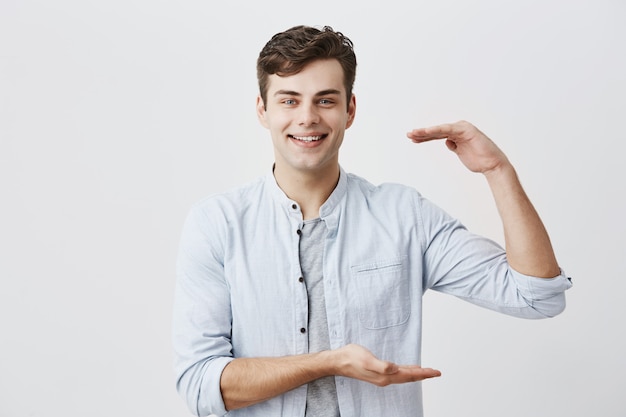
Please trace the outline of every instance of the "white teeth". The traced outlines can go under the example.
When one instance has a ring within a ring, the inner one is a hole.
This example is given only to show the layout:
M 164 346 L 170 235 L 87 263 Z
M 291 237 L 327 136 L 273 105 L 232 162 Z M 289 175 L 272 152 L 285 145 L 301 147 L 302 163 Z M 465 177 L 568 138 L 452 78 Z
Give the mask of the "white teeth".
M 319 140 L 323 137 L 321 136 L 308 136 L 304 137 L 298 136 L 291 136 L 295 139 L 306 142 L 310 142 Z

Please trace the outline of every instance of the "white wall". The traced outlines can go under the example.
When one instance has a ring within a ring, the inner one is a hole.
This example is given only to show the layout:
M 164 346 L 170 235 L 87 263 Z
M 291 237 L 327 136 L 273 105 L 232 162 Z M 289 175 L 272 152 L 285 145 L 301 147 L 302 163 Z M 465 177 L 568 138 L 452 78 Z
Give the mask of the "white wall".
M 170 320 L 175 258 L 181 224 L 191 204 L 204 195 L 226 189 L 265 173 L 272 163 L 271 142 L 254 117 L 256 55 L 271 35 L 296 24 L 331 25 L 353 39 L 359 62 L 355 92 L 358 104 L 356 124 L 348 131 L 342 155 L 343 167 L 375 182 L 396 181 L 412 185 L 474 229 L 502 242 L 499 220 L 483 179 L 466 171 L 442 143 L 413 145 L 404 136 L 409 129 L 463 118 L 472 121 L 495 140 L 511 158 L 551 234 L 560 263 L 576 282 L 563 315 L 547 321 L 526 321 L 499 315 L 433 292 L 425 295 L 424 364 L 442 369 L 443 378 L 423 383 L 427 417 L 470 416 L 625 416 L 626 408 L 623 398 L 625 293 L 624 146 L 626 5 L 622 0 L 568 1 L 384 1 L 369 6 L 359 1 L 283 2 L 272 0 L 251 3 L 190 0 L 56 0 L 0 0 L 0 417 L 149 416 L 188 416 L 184 405 L 175 392 L 171 367 Z

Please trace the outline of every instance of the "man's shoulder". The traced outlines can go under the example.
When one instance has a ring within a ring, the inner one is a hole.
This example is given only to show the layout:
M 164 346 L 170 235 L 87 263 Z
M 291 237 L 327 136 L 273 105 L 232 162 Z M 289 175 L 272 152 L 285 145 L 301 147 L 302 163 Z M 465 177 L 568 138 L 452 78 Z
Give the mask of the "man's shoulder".
M 409 185 L 396 182 L 384 182 L 377 184 L 375 184 L 364 178 L 354 173 L 347 173 L 348 183 L 348 189 L 356 189 L 365 194 L 372 197 L 376 196 L 393 197 L 401 198 L 402 197 L 419 196 L 417 189 Z
M 222 191 L 209 194 L 197 201 L 193 205 L 193 209 L 200 210 L 224 209 L 230 207 L 243 207 L 247 205 L 251 202 L 258 201 L 263 190 L 265 181 L 265 177 L 261 176 L 237 186 Z
M 414 213 L 416 219 L 423 222 L 442 221 L 451 217 L 447 212 L 426 197 L 414 186 L 397 182 L 383 182 L 376 185 L 357 175 L 348 174 L 348 200 L 358 206 L 365 208 L 362 212 L 376 215 L 378 219 L 387 219 L 392 223 L 400 219 L 406 222 L 408 213 Z

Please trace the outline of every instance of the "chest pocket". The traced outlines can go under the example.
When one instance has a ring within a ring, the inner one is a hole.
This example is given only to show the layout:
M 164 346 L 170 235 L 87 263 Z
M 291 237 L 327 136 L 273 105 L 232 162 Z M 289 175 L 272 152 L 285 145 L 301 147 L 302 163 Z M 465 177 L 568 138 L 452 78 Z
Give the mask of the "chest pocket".
M 358 301 L 358 312 L 361 323 L 368 329 L 380 329 L 403 324 L 408 320 L 410 313 L 410 287 L 406 273 L 406 256 L 392 259 L 374 261 L 370 263 L 351 266 L 351 277 Z

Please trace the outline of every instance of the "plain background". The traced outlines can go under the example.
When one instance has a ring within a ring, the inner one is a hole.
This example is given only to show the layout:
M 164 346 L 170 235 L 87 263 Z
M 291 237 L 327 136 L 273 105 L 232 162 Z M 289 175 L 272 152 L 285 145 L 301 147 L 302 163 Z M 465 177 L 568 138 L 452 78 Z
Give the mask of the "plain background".
M 574 281 L 565 313 L 551 320 L 529 321 L 503 316 L 430 291 L 425 297 L 423 364 L 443 370 L 442 378 L 423 383 L 427 417 L 488 416 L 626 416 L 624 394 L 626 302 L 624 168 L 626 72 L 626 4 L 621 0 L 567 1 L 472 1 L 299 2 L 220 2 L 189 0 L 0 0 L 0 417 L 148 416 L 189 416 L 174 388 L 170 331 L 175 259 L 182 222 L 191 205 L 205 195 L 222 191 L 265 174 L 273 161 L 269 135 L 255 119 L 254 106 L 257 91 L 255 63 L 259 51 L 272 34 L 297 24 L 330 25 L 353 39 L 359 63 L 356 82 L 357 120 L 346 136 L 341 158 L 344 168 L 377 183 L 391 181 L 411 185 L 476 231 L 502 243 L 502 229 L 484 178 L 468 172 L 442 142 L 414 145 L 404 135 L 412 128 L 467 118 L 496 141 L 512 161 L 550 233 L 561 265 Z

